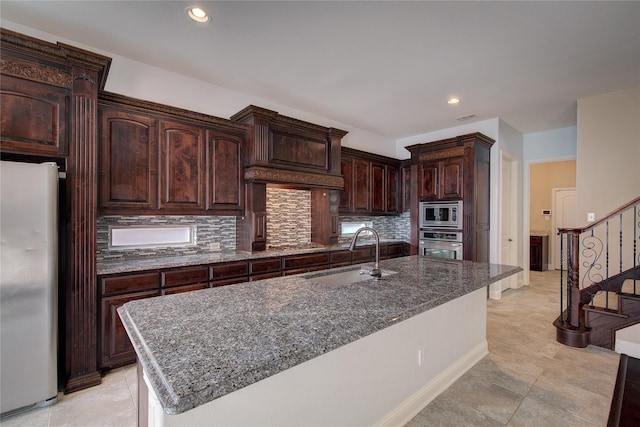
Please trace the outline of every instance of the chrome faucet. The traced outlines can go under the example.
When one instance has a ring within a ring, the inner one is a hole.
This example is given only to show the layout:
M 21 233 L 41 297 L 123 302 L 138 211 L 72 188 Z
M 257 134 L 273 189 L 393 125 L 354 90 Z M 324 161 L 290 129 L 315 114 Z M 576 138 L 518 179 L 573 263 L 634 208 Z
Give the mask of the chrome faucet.
M 382 275 L 381 271 L 379 267 L 379 256 L 380 250 L 379 252 L 380 241 L 378 232 L 374 229 L 370 227 L 360 227 L 355 233 L 352 241 L 349 247 L 349 251 L 354 251 L 358 235 L 363 231 L 371 231 L 375 237 L 376 247 L 376 254 L 375 265 L 373 269 L 368 273 L 372 276 L 377 277 L 381 277 Z

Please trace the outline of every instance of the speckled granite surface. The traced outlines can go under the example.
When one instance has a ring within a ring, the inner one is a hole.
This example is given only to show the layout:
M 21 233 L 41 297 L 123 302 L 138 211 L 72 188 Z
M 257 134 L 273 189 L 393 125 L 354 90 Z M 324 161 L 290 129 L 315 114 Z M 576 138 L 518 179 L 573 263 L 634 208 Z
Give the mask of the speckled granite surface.
M 149 270 L 197 265 L 203 265 L 215 263 L 247 260 L 298 254 L 310 253 L 344 249 L 348 247 L 348 243 L 340 245 L 326 246 L 320 246 L 313 248 L 291 249 L 280 250 L 272 249 L 253 253 L 249 252 L 238 251 L 222 252 L 214 254 L 191 255 L 172 257 L 161 257 L 145 259 L 135 259 L 124 261 L 115 261 L 100 263 L 96 264 L 97 275 L 113 274 L 138 271 Z M 373 245 L 373 242 L 368 242 L 365 240 L 359 240 L 358 247 L 368 245 Z M 381 243 L 403 242 L 400 240 L 385 240 L 381 239 Z
M 473 291 L 520 271 L 519 267 L 458 261 L 449 261 L 426 257 L 413 256 L 381 261 L 381 268 L 399 273 L 382 278 L 342 285 L 324 285 L 300 275 L 290 276 L 128 302 L 118 310 L 144 369 L 166 413 L 170 414 L 181 413 L 256 382 Z M 360 267 L 354 266 L 340 269 L 326 270 L 325 274 Z

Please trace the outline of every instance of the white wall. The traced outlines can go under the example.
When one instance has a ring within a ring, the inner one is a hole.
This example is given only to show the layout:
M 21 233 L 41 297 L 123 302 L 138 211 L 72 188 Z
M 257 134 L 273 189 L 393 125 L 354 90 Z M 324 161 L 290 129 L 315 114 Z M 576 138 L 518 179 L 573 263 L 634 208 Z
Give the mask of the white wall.
M 4 28 L 44 40 L 52 43 L 61 42 L 110 57 L 112 61 L 107 80 L 105 90 L 135 98 L 164 104 L 227 119 L 248 105 L 255 105 L 276 111 L 281 114 L 328 127 L 335 127 L 349 132 L 342 141 L 343 145 L 370 152 L 395 157 L 395 141 L 391 138 L 376 134 L 341 123 L 288 107 L 244 93 L 200 81 L 89 46 L 77 41 L 71 40 L 5 20 L 0 20 L 0 24 Z
M 575 159 L 577 150 L 577 130 L 576 126 L 567 127 L 546 131 L 524 134 L 524 160 L 530 163 L 546 162 Z
M 526 242 L 524 235 L 524 225 L 522 220 L 524 208 L 522 170 L 524 159 L 524 138 L 523 134 L 502 120 L 499 120 L 499 150 L 492 151 L 491 180 L 499 183 L 496 200 L 491 199 L 496 203 L 490 207 L 496 214 L 492 216 L 491 228 L 496 231 L 491 234 L 491 262 L 501 263 L 502 242 L 500 238 L 501 234 L 501 202 L 500 198 L 502 185 L 502 180 L 511 178 L 502 176 L 501 164 L 503 153 L 515 159 L 516 175 L 519 181 L 511 184 L 517 189 L 517 202 L 516 227 L 518 231 L 515 237 L 518 249 L 517 257 L 519 266 L 524 268 L 527 264 L 524 255 L 528 240 L 528 235 Z M 528 283 L 528 275 L 521 271 L 517 276 L 517 287 Z

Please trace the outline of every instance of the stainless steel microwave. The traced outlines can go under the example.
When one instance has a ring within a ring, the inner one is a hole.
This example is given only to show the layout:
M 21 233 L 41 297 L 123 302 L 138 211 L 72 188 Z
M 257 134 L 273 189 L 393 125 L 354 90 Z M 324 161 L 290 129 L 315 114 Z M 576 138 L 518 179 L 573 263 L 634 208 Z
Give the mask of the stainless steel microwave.
M 463 229 L 463 201 L 448 201 L 446 202 L 424 202 L 420 203 L 420 228 L 450 228 Z

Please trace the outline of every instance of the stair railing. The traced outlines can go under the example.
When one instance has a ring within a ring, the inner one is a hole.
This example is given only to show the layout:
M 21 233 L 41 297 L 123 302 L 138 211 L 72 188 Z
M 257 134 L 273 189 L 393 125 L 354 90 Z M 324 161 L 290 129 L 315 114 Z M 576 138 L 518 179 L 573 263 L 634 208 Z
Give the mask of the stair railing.
M 582 228 L 558 228 L 560 239 L 560 316 L 556 322 L 556 326 L 578 331 L 585 329 L 584 316 L 580 309 L 585 303 L 593 306 L 596 295 L 605 292 L 605 310 L 610 310 L 609 291 L 619 292 L 625 280 L 632 279 L 632 293 L 637 296 L 640 292 L 640 259 L 639 250 L 640 228 L 640 196 L 590 225 Z

